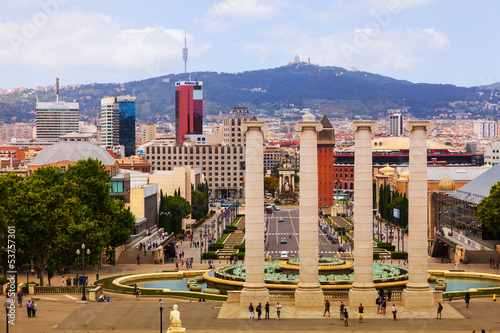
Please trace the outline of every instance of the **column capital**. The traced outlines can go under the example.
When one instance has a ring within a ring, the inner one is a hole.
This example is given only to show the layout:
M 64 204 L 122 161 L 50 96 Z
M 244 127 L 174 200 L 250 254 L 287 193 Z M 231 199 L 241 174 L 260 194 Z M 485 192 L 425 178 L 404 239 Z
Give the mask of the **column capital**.
M 252 129 L 255 130 L 259 130 L 263 132 L 265 132 L 269 130 L 269 128 L 265 121 L 249 120 L 245 121 L 244 121 L 241 127 L 242 132 L 246 132 Z
M 295 128 L 295 130 L 300 132 L 301 130 L 309 128 L 318 131 L 318 132 L 322 130 L 324 128 L 323 127 L 320 122 L 314 121 L 300 121 L 294 126 Z
M 421 128 L 423 127 L 425 131 L 428 131 L 432 129 L 434 127 L 433 126 L 429 121 L 425 120 L 408 120 L 404 126 L 404 128 L 405 130 L 410 132 L 415 129 L 417 128 Z
M 353 132 L 355 132 L 360 129 L 365 128 L 366 130 L 366 128 L 371 131 L 374 131 L 378 129 L 378 126 L 375 121 L 359 120 L 361 121 L 353 121 L 349 126 L 349 130 Z

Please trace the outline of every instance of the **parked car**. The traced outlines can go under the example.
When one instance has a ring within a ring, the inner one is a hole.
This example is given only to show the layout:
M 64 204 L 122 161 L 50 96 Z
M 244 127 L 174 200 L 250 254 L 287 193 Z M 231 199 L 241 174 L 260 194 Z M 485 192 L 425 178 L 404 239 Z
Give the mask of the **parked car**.
M 282 217 L 281 217 L 277 220 L 280 222 L 284 222 L 284 218 Z
M 331 239 L 332 243 L 335 244 L 339 244 L 339 242 L 338 238 L 335 237 Z
M 281 244 L 286 244 L 287 243 L 287 239 L 283 237 L 282 239 L 281 237 Z
M 341 246 L 339 246 L 338 251 L 339 252 L 346 252 L 346 250 Z

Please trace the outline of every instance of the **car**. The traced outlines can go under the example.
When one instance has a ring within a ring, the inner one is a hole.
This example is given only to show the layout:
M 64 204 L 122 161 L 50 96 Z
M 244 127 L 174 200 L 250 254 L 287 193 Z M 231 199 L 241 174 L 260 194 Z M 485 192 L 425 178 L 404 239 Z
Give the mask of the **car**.
M 332 243 L 335 244 L 339 244 L 339 242 L 338 238 L 335 238 L 335 237 L 331 239 Z
M 281 217 L 277 220 L 280 222 L 284 222 L 284 218 L 282 217 Z
M 338 251 L 339 252 L 346 252 L 346 250 L 341 246 L 339 246 Z
M 280 257 L 283 258 L 288 258 L 289 256 L 289 252 L 287 251 L 281 251 L 280 253 Z
M 287 239 L 284 237 L 282 238 L 281 239 L 281 244 L 286 244 L 287 243 Z
M 278 211 L 280 211 L 280 207 L 276 206 L 275 205 L 275 210 Z

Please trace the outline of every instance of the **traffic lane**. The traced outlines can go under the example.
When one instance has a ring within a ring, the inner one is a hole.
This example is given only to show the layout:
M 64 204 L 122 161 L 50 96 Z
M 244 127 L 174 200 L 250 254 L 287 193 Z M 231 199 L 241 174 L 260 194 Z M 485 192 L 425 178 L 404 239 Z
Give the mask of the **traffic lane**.
M 298 226 L 298 217 L 291 217 L 289 212 L 283 211 L 276 211 L 271 214 L 267 214 L 268 218 L 268 225 L 266 238 L 267 252 L 273 257 L 279 257 L 281 251 L 298 252 L 298 234 L 297 230 Z M 285 238 L 286 243 L 282 245 L 281 240 Z M 283 218 L 283 222 L 279 222 L 279 218 Z

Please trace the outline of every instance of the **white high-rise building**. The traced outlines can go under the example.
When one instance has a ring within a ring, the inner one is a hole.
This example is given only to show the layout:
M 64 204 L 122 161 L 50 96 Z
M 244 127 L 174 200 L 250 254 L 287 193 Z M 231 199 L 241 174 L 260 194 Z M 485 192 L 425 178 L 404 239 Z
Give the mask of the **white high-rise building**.
M 498 125 L 496 121 L 490 120 L 475 120 L 473 124 L 474 132 L 474 134 L 479 136 L 486 137 L 496 137 L 498 134 Z
M 394 115 L 390 115 L 390 135 L 399 136 L 403 135 L 403 123 L 404 119 L 402 114 L 392 114 Z
M 73 132 L 79 132 L 79 103 L 75 102 L 67 103 L 69 102 L 38 102 L 36 105 L 36 139 L 57 139 L 66 134 Z

